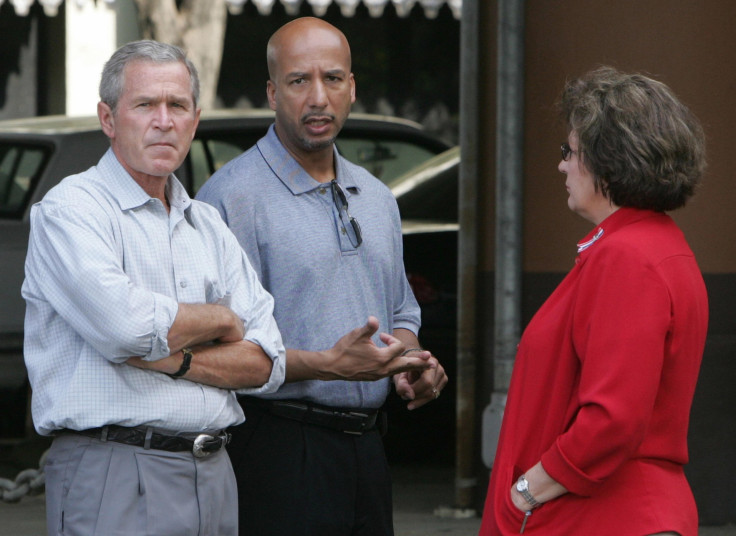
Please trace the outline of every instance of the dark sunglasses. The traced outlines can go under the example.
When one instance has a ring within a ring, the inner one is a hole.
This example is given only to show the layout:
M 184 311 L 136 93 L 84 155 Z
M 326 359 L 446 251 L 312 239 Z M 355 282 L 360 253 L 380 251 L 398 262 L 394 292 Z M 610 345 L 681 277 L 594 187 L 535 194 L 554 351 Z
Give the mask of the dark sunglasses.
M 567 162 L 573 153 L 577 152 L 573 150 L 567 142 L 565 142 L 561 144 L 561 150 L 562 160 Z
M 338 210 L 341 220 L 343 219 L 343 213 L 345 214 L 351 227 L 352 227 L 353 233 L 348 232 L 349 237 L 353 247 L 357 248 L 362 244 L 363 240 L 360 226 L 357 220 L 351 216 L 348 210 L 349 205 L 345 194 L 339 184 L 334 179 L 331 183 L 333 194 L 333 199 Z

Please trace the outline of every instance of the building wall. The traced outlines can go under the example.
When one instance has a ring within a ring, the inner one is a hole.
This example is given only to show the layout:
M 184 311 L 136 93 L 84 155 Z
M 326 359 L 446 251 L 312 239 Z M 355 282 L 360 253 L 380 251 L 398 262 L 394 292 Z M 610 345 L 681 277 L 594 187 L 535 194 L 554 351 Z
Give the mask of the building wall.
M 736 194 L 731 175 L 736 166 L 736 154 L 730 134 L 736 121 L 733 90 L 736 85 L 736 65 L 728 59 L 736 56 L 736 37 L 732 24 L 736 17 L 736 4 L 727 0 L 687 0 L 675 2 L 660 0 L 607 2 L 603 0 L 569 0 L 563 3 L 550 0 L 529 0 L 527 5 L 526 51 L 525 190 L 525 237 L 527 248 L 524 264 L 527 271 L 567 270 L 572 256 L 560 255 L 567 243 L 571 245 L 589 229 L 588 224 L 566 209 L 562 175 L 557 170 L 560 142 L 564 140 L 564 128 L 556 119 L 553 107 L 566 78 L 575 77 L 601 64 L 607 64 L 623 70 L 647 73 L 669 85 L 702 121 L 708 138 L 709 168 L 700 191 L 685 209 L 674 213 L 688 238 L 705 273 L 736 273 L 736 248 L 724 247 L 723 236 L 736 237 L 736 219 L 729 217 L 730 209 L 736 202 Z M 555 229 L 556 239 L 550 240 L 541 229 Z
M 736 429 L 735 392 L 731 384 L 736 375 L 736 320 L 732 307 L 736 300 L 736 219 L 729 217 L 736 198 L 732 175 L 736 162 L 732 133 L 736 118 L 733 90 L 736 86 L 736 33 L 732 28 L 736 15 L 736 4 L 728 0 L 621 0 L 614 2 L 603 0 L 526 0 L 525 54 L 524 187 L 523 322 L 527 321 L 574 262 L 575 244 L 592 226 L 567 208 L 563 176 L 557 170 L 560 143 L 565 139 L 565 129 L 556 116 L 555 105 L 565 81 L 603 64 L 623 70 L 641 72 L 665 82 L 699 117 L 706 131 L 709 168 L 698 193 L 685 208 L 672 213 L 687 237 L 703 271 L 709 293 L 711 318 L 708 339 L 691 418 L 690 441 L 691 462 L 687 469 L 700 511 L 702 524 L 736 523 L 736 498 L 726 489 L 736 475 Z M 483 303 L 492 304 L 494 253 L 492 232 L 486 231 L 482 238 L 481 277 L 486 289 Z M 493 145 L 487 145 L 482 165 L 485 181 L 483 202 L 488 209 L 484 217 L 491 229 L 493 212 Z M 495 89 L 495 47 L 481 44 L 481 83 L 491 94 Z M 483 36 L 495 36 L 495 2 L 484 3 Z M 485 102 L 483 112 L 485 125 L 495 125 L 494 103 Z M 486 361 L 491 360 L 489 335 L 486 329 L 483 350 Z M 485 126 L 484 138 L 492 139 L 491 127 Z M 486 368 L 485 378 L 487 395 L 490 367 Z M 492 310 L 485 310 L 481 316 L 492 319 Z

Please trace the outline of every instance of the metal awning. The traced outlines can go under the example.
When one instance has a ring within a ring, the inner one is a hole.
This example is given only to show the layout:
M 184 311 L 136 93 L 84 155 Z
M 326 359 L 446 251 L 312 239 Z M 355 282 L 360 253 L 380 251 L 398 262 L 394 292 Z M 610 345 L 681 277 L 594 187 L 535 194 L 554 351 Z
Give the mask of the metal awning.
M 444 4 L 448 5 L 456 19 L 460 19 L 462 0 L 226 0 L 229 11 L 233 14 L 237 14 L 241 12 L 245 4 L 249 1 L 255 5 L 261 15 L 269 15 L 276 1 L 282 4 L 289 15 L 297 15 L 301 6 L 304 1 L 311 6 L 315 16 L 323 16 L 333 2 L 338 5 L 343 16 L 352 17 L 360 3 L 364 4 L 372 17 L 381 17 L 387 5 L 391 4 L 400 17 L 408 16 L 414 6 L 418 4 L 423 8 L 425 15 L 429 18 L 435 18 Z M 18 16 L 27 16 L 35 0 L 8 0 Z M 41 5 L 48 16 L 55 16 L 58 12 L 59 7 L 64 0 L 36 0 Z M 66 0 L 81 7 L 85 4 L 96 0 Z M 103 0 L 107 3 L 112 3 L 116 0 Z M 0 4 L 6 0 L 0 0 Z

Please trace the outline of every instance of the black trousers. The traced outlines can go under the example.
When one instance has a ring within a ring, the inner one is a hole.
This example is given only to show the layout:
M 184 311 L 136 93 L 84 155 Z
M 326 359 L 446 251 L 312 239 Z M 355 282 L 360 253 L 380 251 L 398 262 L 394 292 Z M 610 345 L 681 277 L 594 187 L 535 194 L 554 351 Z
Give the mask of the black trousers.
M 352 435 L 271 415 L 242 401 L 247 421 L 229 430 L 233 437 L 228 449 L 238 483 L 239 535 L 258 536 L 393 536 L 391 481 L 380 432 L 376 429 L 361 435 Z

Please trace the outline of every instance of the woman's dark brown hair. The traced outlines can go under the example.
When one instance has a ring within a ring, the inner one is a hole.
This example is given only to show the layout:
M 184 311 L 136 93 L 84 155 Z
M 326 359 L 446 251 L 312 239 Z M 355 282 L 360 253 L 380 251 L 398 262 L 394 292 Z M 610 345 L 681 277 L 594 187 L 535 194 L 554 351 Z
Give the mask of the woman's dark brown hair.
M 567 84 L 563 92 L 560 105 L 563 118 L 578 140 L 578 153 L 582 163 L 594 175 L 595 185 L 616 205 L 664 211 L 682 207 L 693 193 L 705 169 L 705 142 L 703 130 L 695 116 L 675 96 L 665 84 L 639 74 L 624 74 L 610 67 L 601 67 Z

